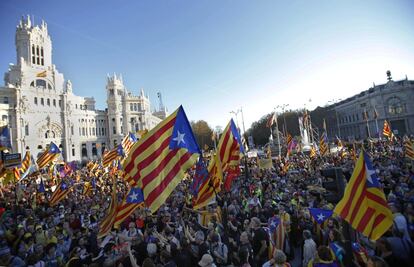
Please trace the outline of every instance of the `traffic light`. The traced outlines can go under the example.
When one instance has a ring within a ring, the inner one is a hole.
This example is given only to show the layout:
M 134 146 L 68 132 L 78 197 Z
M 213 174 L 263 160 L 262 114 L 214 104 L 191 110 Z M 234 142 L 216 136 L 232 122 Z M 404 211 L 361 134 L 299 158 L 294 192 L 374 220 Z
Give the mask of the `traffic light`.
M 345 185 L 344 176 L 341 168 L 332 168 L 321 170 L 321 174 L 324 178 L 322 185 L 326 192 L 323 194 L 325 199 L 329 202 L 335 204 L 339 202 L 342 199 L 345 187 Z

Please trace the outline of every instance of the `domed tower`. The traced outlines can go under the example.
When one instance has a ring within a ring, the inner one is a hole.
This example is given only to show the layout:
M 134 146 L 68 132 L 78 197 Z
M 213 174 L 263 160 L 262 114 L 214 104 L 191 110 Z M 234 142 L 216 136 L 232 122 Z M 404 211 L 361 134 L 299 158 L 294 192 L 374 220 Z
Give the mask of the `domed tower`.
M 108 119 L 109 128 L 109 132 L 110 146 L 112 148 L 121 143 L 123 136 L 123 118 L 122 114 L 123 110 L 123 99 L 125 95 L 125 87 L 123 83 L 122 77 L 117 77 L 115 73 L 112 77 L 108 75 L 106 88 L 107 92 Z

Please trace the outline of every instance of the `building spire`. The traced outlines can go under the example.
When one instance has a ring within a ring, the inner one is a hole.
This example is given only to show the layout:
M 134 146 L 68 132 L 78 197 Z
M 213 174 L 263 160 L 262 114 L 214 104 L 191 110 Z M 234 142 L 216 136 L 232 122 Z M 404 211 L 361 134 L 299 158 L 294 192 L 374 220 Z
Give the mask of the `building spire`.
M 388 69 L 386 73 L 387 77 L 387 80 L 390 81 L 392 80 L 391 71 L 389 70 Z

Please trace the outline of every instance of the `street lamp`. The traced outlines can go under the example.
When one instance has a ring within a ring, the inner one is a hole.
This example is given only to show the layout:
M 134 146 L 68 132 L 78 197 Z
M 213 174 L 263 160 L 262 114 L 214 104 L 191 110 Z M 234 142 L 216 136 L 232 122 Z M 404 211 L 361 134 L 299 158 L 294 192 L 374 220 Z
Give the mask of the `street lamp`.
M 238 113 L 241 111 L 239 109 L 235 111 L 230 111 L 230 113 L 235 115 L 236 121 L 236 125 L 239 130 L 240 128 L 239 129 L 238 118 Z
M 281 108 L 283 113 L 284 127 L 284 133 L 286 139 L 287 137 L 287 130 L 286 119 L 285 112 L 286 108 L 290 105 L 288 104 L 284 104 L 276 106 L 276 108 Z

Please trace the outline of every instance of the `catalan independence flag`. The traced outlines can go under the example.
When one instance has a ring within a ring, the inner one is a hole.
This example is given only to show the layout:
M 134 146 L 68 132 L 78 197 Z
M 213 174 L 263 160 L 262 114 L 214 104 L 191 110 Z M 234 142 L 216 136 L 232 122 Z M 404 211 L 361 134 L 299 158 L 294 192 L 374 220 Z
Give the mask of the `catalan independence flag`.
M 123 163 L 123 169 L 125 173 L 125 181 L 133 187 L 137 186 L 143 189 L 145 204 L 153 213 L 161 206 L 184 177 L 186 170 L 193 166 L 201 153 L 194 136 L 189 122 L 182 106 L 181 106 L 159 124 L 133 145 L 129 154 Z
M 107 167 L 111 165 L 112 164 L 114 160 L 116 160 L 124 155 L 124 151 L 123 150 L 122 145 L 123 144 L 119 145 L 115 148 L 111 150 L 103 155 L 103 161 L 102 163 L 103 167 Z
M 386 119 L 384 122 L 383 131 L 383 136 L 389 138 L 387 139 L 392 140 L 394 137 L 393 132 L 392 132 L 390 124 L 389 124 Z
M 135 135 L 131 133 L 129 133 L 129 134 L 125 136 L 121 143 L 123 148 L 126 155 L 128 155 L 134 143 L 137 142 L 137 139 Z
M 71 191 L 66 183 L 66 182 L 63 181 L 59 183 L 52 195 L 49 201 L 50 206 L 54 206 L 67 196 L 66 195 Z
M 29 168 L 31 163 L 31 158 L 30 151 L 26 151 L 25 155 L 21 163 L 20 170 L 21 173 L 25 173 Z
M 122 222 L 132 214 L 138 207 L 142 207 L 144 204 L 144 194 L 141 189 L 142 188 L 136 187 L 132 187 L 128 192 L 123 201 L 116 207 L 116 211 L 115 215 L 113 219 L 113 225 L 115 228 L 119 228 Z
M 312 159 L 317 157 L 317 151 L 315 146 L 314 143 L 311 147 L 309 157 Z
M 406 157 L 411 160 L 414 160 L 414 148 L 413 144 L 410 139 L 406 138 L 404 141 L 404 152 Z
M 38 168 L 41 169 L 51 162 L 59 156 L 61 152 L 57 146 L 52 142 L 51 142 L 48 148 L 38 157 L 37 162 Z
M 116 178 L 113 176 L 112 192 L 110 205 L 109 206 L 107 210 L 107 215 L 102 220 L 99 225 L 98 239 L 99 238 L 101 238 L 107 235 L 110 231 L 113 225 L 115 220 L 116 212 L 118 205 L 117 193 Z
M 238 168 L 239 164 L 240 154 L 245 153 L 243 145 L 242 146 L 240 135 L 235 125 L 233 120 L 231 120 L 222 134 L 218 144 L 216 154 L 210 163 L 208 168 L 209 178 L 201 184 L 197 198 L 193 202 L 193 206 L 195 209 L 199 209 L 209 204 L 213 200 L 215 196 L 221 189 L 221 184 L 223 181 L 223 174 L 233 168 Z
M 327 155 L 328 151 L 328 143 L 326 131 L 324 131 L 321 136 L 320 138 L 319 147 L 321 156 L 323 156 Z
M 367 154 L 362 150 L 356 164 L 351 178 L 345 189 L 344 196 L 334 209 L 334 213 L 349 223 L 352 227 L 372 240 L 377 240 L 393 225 L 393 216 L 391 211 L 388 206 L 385 196 L 380 186 L 378 177 Z

